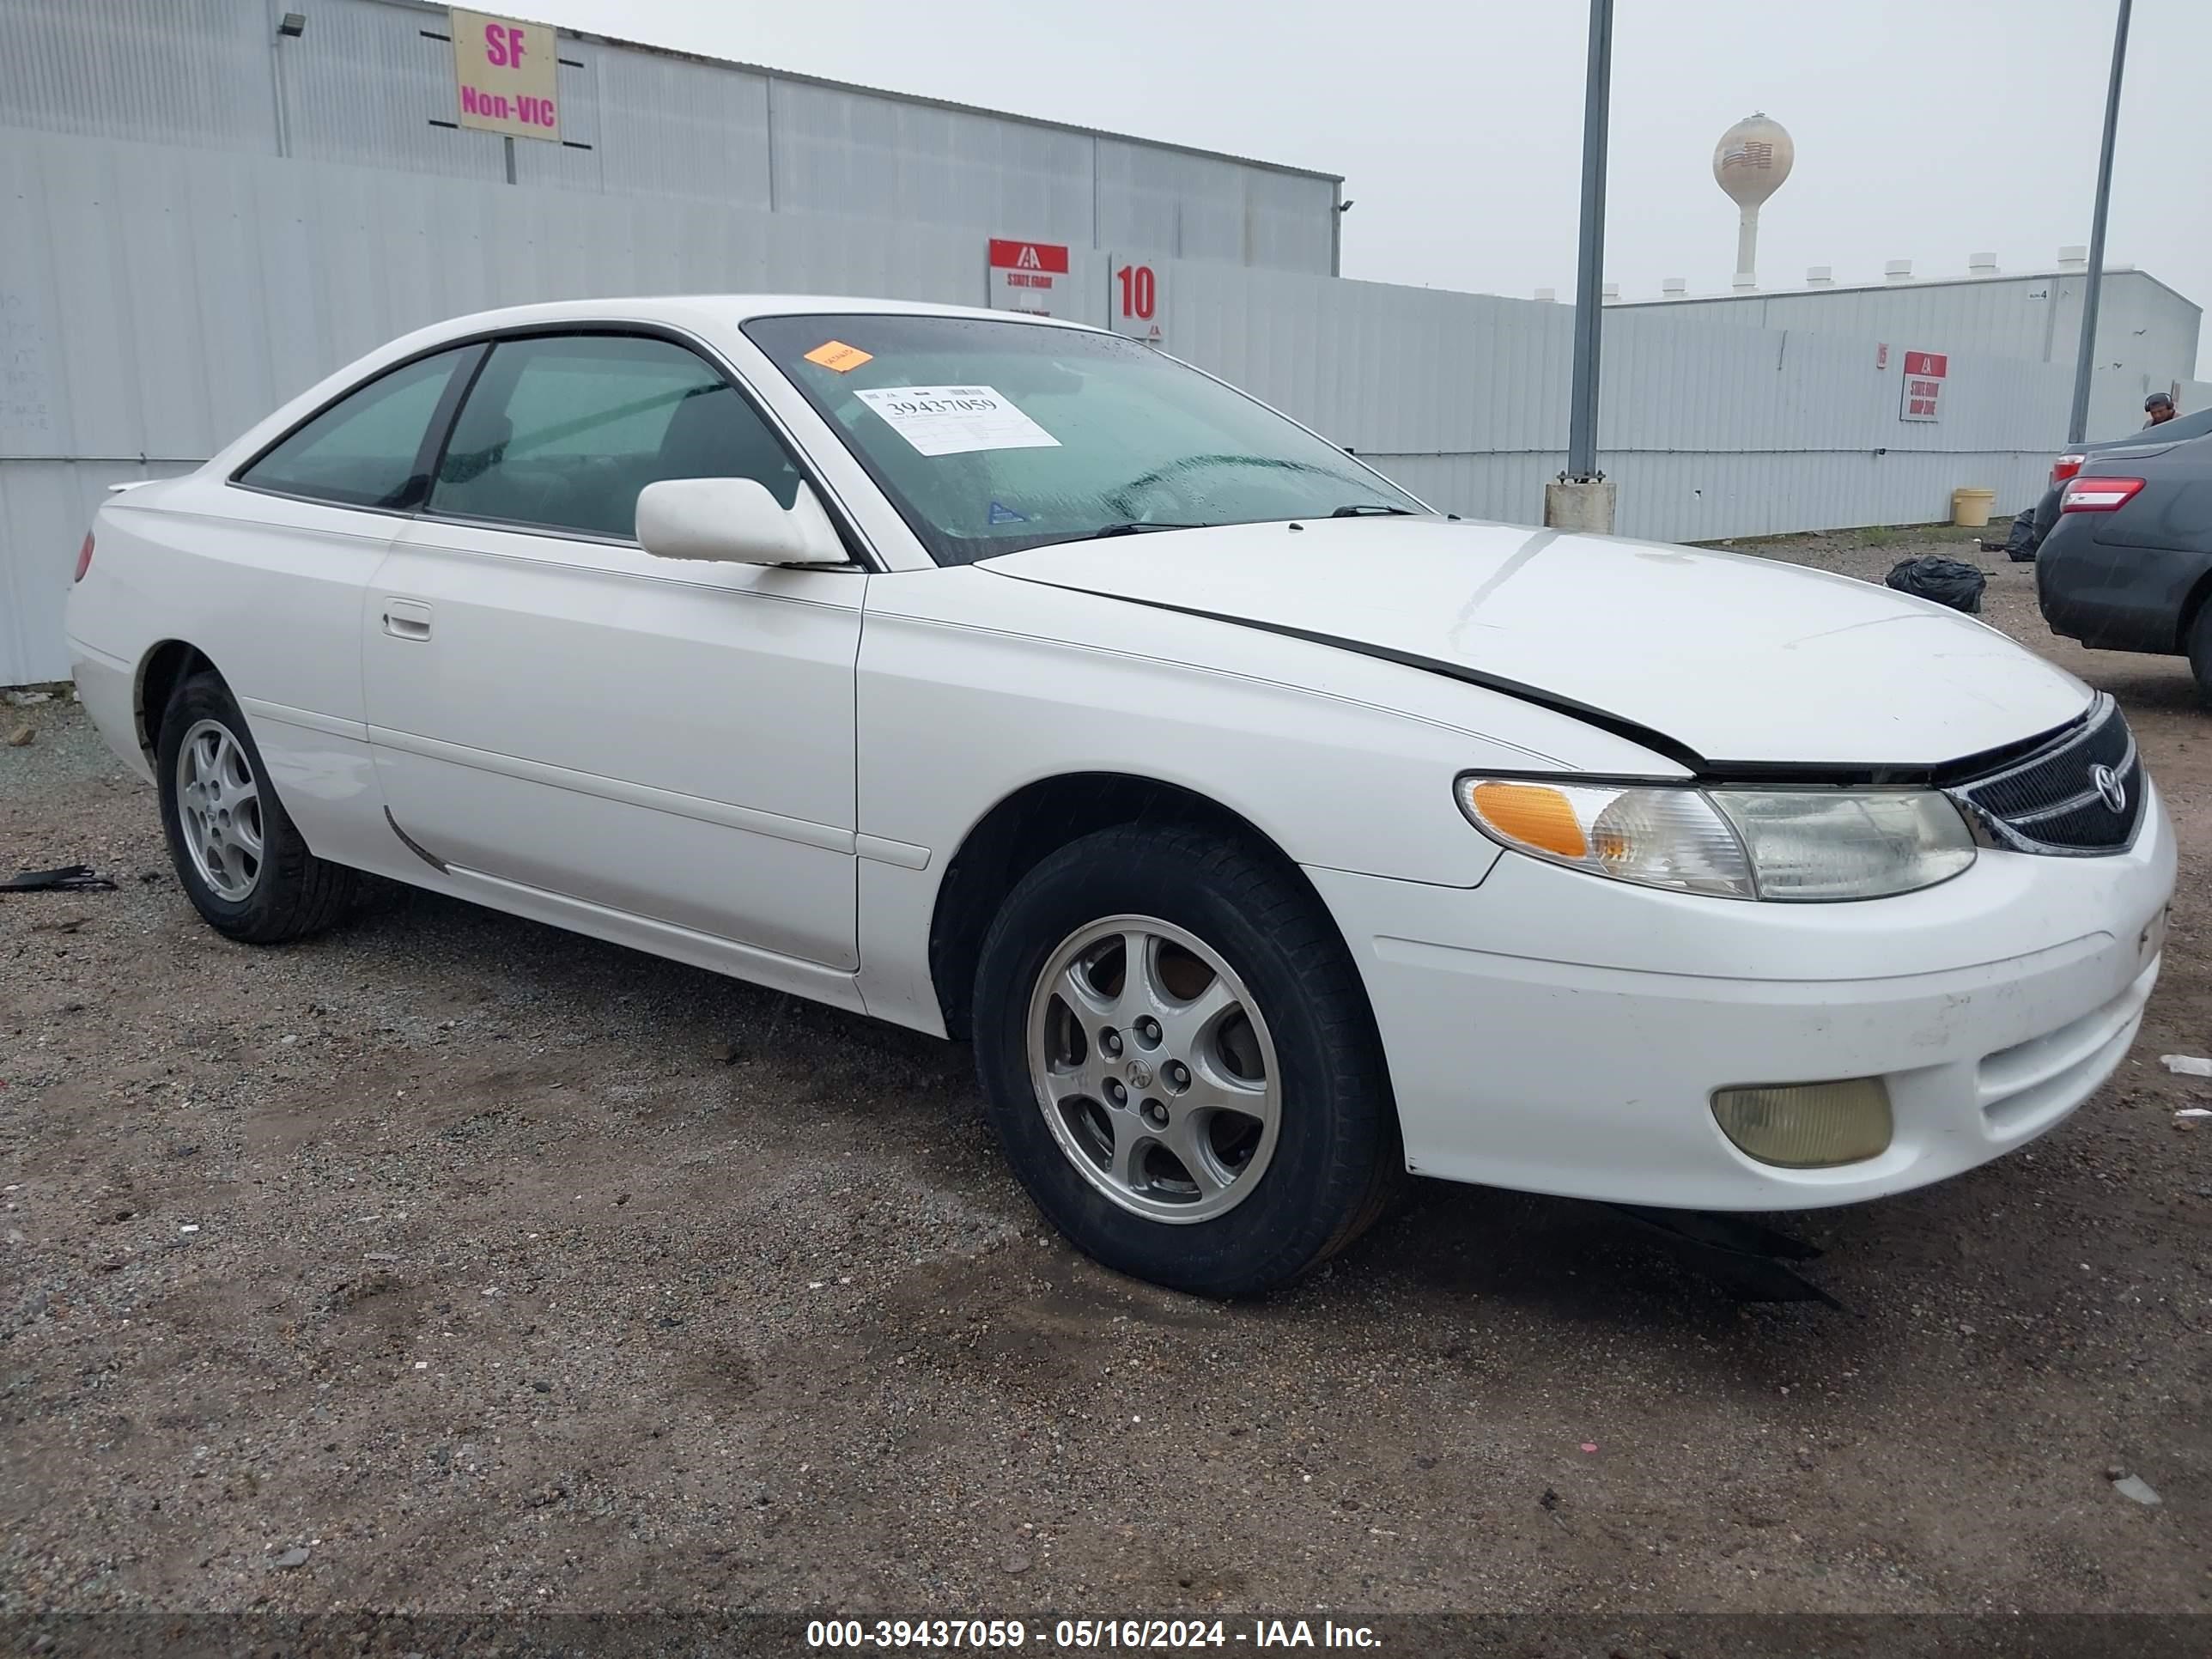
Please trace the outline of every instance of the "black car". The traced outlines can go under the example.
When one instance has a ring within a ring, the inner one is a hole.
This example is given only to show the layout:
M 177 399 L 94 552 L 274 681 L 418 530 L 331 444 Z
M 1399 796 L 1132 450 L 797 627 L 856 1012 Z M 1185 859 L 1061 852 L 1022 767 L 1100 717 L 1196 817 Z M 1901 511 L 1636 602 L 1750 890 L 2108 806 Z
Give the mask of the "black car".
M 2078 445 L 2057 458 L 2051 470 L 2049 485 L 2034 509 L 2033 534 L 2022 549 L 2013 553 L 2016 562 L 2033 558 L 2057 521 L 2063 485 L 2083 467 L 2107 453 L 2152 442 L 2169 443 L 2212 434 L 2212 406 L 2121 437 Z
M 2043 617 L 2055 632 L 2095 648 L 2188 656 L 2201 694 L 2212 702 L 2212 437 L 2167 442 L 2163 427 L 2141 442 L 2094 453 L 2060 490 L 2056 520 L 2036 560 L 2038 598 Z

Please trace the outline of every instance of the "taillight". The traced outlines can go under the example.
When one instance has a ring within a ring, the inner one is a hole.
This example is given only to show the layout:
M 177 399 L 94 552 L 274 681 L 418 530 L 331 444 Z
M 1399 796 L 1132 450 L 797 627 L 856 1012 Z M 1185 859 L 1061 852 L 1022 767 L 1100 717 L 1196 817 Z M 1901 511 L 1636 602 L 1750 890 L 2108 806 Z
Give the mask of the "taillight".
M 2050 483 L 2055 488 L 2077 475 L 2086 461 L 2086 455 L 2079 453 L 2068 453 L 2057 458 L 2051 471 Z
M 2123 507 L 2145 486 L 2145 480 L 2135 477 L 2075 477 L 2068 483 L 2061 496 L 2060 512 L 2112 512 Z
M 94 556 L 94 542 L 93 532 L 88 532 L 77 556 L 73 582 L 81 582 L 87 574 Z

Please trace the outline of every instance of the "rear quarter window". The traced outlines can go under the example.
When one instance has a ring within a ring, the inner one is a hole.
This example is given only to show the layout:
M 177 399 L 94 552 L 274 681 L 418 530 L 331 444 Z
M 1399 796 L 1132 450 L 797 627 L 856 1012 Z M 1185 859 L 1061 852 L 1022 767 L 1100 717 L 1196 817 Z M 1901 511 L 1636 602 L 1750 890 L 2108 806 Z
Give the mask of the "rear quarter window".
M 299 426 L 237 475 L 237 482 L 251 487 L 347 506 L 402 509 L 418 503 L 428 484 L 422 462 L 430 425 L 454 372 L 473 348 L 460 348 L 404 364 L 343 397 Z

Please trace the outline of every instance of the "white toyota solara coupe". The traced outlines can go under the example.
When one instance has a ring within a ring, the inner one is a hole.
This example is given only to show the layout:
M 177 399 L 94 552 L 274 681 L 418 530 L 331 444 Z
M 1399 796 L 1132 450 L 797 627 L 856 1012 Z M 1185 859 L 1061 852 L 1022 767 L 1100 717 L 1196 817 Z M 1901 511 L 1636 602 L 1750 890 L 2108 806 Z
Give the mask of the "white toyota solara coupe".
M 1889 1194 L 1967 1170 L 2047 1130 L 2094 1091 L 2129 1048 L 2157 973 L 2176 856 L 2169 823 L 2113 702 L 1977 622 L 1880 587 L 1726 554 L 1446 519 L 1308 429 L 1155 349 L 1089 327 L 899 303 L 715 296 L 550 304 L 464 318 L 404 337 L 313 388 L 191 475 L 113 493 L 81 551 L 67 623 L 82 700 L 117 751 L 155 783 L 179 879 L 207 922 L 235 939 L 277 942 L 332 923 L 366 871 L 973 1043 L 989 1110 L 1015 1170 L 1051 1220 L 1102 1262 L 1167 1285 L 1222 1295 L 1279 1285 L 1345 1245 L 1375 1216 L 1399 1171 L 1644 1206 L 1771 1212 Z

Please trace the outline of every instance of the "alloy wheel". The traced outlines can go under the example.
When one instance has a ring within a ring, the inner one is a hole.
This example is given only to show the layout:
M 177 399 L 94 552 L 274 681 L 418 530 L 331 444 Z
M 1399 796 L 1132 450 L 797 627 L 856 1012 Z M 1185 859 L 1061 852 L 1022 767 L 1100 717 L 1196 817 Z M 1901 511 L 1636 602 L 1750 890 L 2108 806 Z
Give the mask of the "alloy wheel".
M 1038 1104 L 1062 1152 L 1091 1184 L 1121 1207 L 1152 1219 L 1186 1224 L 1212 1219 L 1235 1207 L 1255 1189 L 1276 1147 L 1282 1091 L 1274 1046 L 1263 1017 L 1243 981 L 1218 953 L 1187 930 L 1157 918 L 1118 915 L 1079 928 L 1049 954 L 1032 990 L 1027 1026 L 1030 1068 Z
M 259 784 L 243 743 L 220 721 L 202 719 L 189 729 L 178 752 L 176 781 L 177 808 L 185 848 L 196 873 L 214 894 L 230 903 L 242 902 L 252 894 L 261 875 L 264 845 Z

